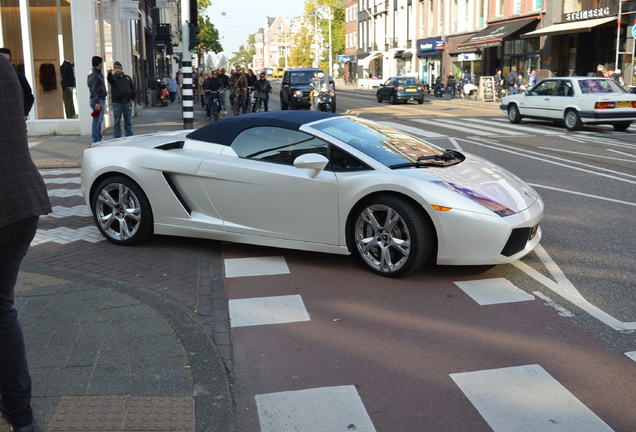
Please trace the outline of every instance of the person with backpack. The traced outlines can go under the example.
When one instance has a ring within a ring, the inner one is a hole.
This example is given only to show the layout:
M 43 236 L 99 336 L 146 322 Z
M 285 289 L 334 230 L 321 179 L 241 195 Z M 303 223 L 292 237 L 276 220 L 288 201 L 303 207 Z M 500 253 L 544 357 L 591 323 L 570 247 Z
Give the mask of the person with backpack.
M 124 122 L 125 136 L 133 136 L 131 119 L 132 113 L 132 101 L 134 101 L 136 95 L 135 88 L 132 78 L 123 72 L 123 68 L 120 62 L 115 61 L 113 70 L 108 72 L 107 80 L 111 87 L 110 92 L 111 92 L 114 121 L 113 132 L 114 138 L 121 138 L 121 117 L 124 116 Z

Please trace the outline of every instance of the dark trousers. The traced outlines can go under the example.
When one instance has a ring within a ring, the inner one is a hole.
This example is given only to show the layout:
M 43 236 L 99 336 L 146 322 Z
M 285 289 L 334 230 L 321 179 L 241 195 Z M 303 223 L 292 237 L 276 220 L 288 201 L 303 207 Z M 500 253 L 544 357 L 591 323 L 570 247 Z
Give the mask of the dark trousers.
M 14 289 L 21 262 L 27 251 L 36 231 L 38 223 L 38 217 L 32 217 L 4 227 L 0 228 L 0 346 L 2 350 L 0 357 L 0 409 L 9 422 L 15 426 L 25 426 L 33 422 L 32 411 L 30 406 L 31 396 L 31 379 L 28 371 L 25 347 L 17 312 L 14 307 Z
M 69 119 L 75 118 L 75 110 L 73 98 L 73 88 L 65 87 L 63 90 L 63 99 L 65 110 L 66 118 Z
M 265 112 L 268 112 L 268 97 L 264 97 L 266 98 L 256 98 L 256 99 L 253 105 L 252 112 L 256 112 L 256 108 L 257 109 L 259 104 L 262 103 Z

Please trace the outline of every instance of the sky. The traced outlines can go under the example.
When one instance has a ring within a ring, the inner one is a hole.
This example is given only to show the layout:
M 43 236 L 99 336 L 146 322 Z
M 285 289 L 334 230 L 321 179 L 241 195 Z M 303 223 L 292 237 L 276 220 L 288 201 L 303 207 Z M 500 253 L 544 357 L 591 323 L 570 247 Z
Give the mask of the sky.
M 231 58 L 241 45 L 245 43 L 249 34 L 256 32 L 259 27 L 265 27 L 265 17 L 282 15 L 287 18 L 291 18 L 304 14 L 304 0 L 213 0 L 213 4 L 207 11 L 208 16 L 219 31 L 222 45 L 224 49 L 224 55 Z

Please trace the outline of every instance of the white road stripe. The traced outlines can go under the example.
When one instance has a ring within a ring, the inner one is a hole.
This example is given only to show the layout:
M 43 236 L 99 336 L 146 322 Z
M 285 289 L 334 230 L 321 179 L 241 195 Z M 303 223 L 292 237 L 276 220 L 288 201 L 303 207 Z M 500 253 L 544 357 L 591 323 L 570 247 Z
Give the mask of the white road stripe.
M 45 184 L 62 184 L 71 183 L 80 184 L 81 182 L 81 178 L 79 177 L 56 177 L 52 178 L 44 177 L 43 179 Z
M 636 322 L 627 322 L 621 321 L 588 301 L 583 296 L 570 281 L 541 244 L 538 244 L 534 251 L 555 280 L 552 280 L 522 261 L 517 261 L 510 263 L 546 287 L 570 302 L 593 317 L 615 330 L 620 331 L 627 331 L 636 330 Z
M 535 432 L 539 431 L 562 432 L 613 432 L 609 426 L 539 365 L 525 365 L 515 367 L 451 374 L 449 375 L 475 407 L 494 432 Z
M 85 205 L 78 205 L 72 207 L 56 206 L 52 207 L 53 212 L 47 215 L 43 216 L 44 217 L 62 218 L 74 216 L 88 217 L 92 216 L 87 206 Z
M 81 189 L 49 189 L 48 192 L 49 197 L 63 197 L 78 196 L 82 196 L 82 194 Z
M 535 300 L 533 296 L 520 289 L 505 278 L 494 278 L 490 279 L 486 279 L 466 281 L 455 281 L 454 284 L 456 285 L 476 302 L 481 306 Z
M 60 170 L 40 170 L 41 175 L 45 176 L 50 175 L 62 175 L 79 174 L 81 173 L 81 169 L 62 169 Z
M 284 257 L 280 256 L 274 256 L 272 257 L 263 257 L 243 258 L 225 259 L 225 274 L 227 278 L 240 277 L 256 276 L 273 275 L 288 274 L 290 273 Z
M 636 162 L 636 161 L 627 160 L 624 158 L 613 157 L 605 156 L 601 156 L 597 154 L 593 154 L 587 153 L 568 150 L 552 148 L 553 147 L 538 147 L 536 148 L 547 150 L 567 153 L 580 155 L 587 156 L 592 156 L 590 157 L 605 159 L 622 161 L 631 162 Z
M 41 144 L 42 141 L 29 141 L 28 143 L 28 147 L 31 148 L 32 148 L 40 144 Z
M 546 159 L 549 155 L 528 151 L 528 153 L 543 155 L 545 157 L 539 157 L 513 150 L 520 150 L 516 147 L 512 147 L 497 143 L 493 144 L 486 144 L 469 140 L 464 138 L 460 138 L 465 142 L 476 145 L 501 151 L 536 160 L 555 165 L 604 177 L 632 184 L 636 184 L 636 181 L 631 180 L 582 168 Z M 564 160 L 573 163 L 575 162 L 569 160 L 555 157 L 552 158 Z M 593 168 L 599 168 L 590 165 L 579 163 L 581 165 L 589 166 Z M 626 174 L 620 173 L 624 175 L 631 176 Z
M 634 158 L 636 158 L 636 155 L 620 151 L 612 149 L 605 149 L 608 151 L 627 156 Z
M 43 243 L 51 242 L 59 244 L 66 244 L 77 241 L 86 241 L 91 243 L 95 243 L 106 240 L 95 225 L 74 229 L 66 227 L 60 227 L 48 230 L 38 229 L 32 242 L 31 241 L 31 246 L 36 246 Z
M 453 137 L 449 137 L 448 139 L 451 144 L 459 151 L 461 152 L 463 151 L 462 147 L 458 144 L 456 139 Z
M 333 432 L 337 431 L 376 432 L 375 428 L 354 385 L 347 385 L 263 394 L 255 396 L 261 432 L 289 432 L 293 431 L 316 432 Z
M 626 352 L 625 355 L 636 362 L 636 351 L 629 351 L 631 352 Z
M 428 138 L 438 138 L 447 137 L 447 135 L 440 134 L 435 132 L 422 129 L 405 125 L 399 123 L 386 121 L 378 121 L 377 123 L 415 135 L 422 136 Z
M 596 199 L 623 204 L 632 206 L 636 206 L 636 203 L 606 197 L 590 194 L 564 189 L 543 185 L 532 183 L 527 183 L 531 186 L 536 188 L 540 188 L 562 192 Z
M 485 132 L 480 130 L 474 129 L 470 129 L 465 127 L 457 126 L 453 125 L 443 124 L 437 121 L 421 119 L 412 119 L 412 121 L 428 125 L 451 129 L 455 131 L 458 131 L 476 135 L 484 136 L 488 136 L 493 135 L 493 133 Z
M 460 119 L 452 120 L 439 118 L 435 120 L 435 121 L 447 124 L 453 127 L 455 127 L 457 123 L 467 126 L 473 127 L 478 131 L 485 130 L 490 135 L 499 134 L 517 136 L 522 136 L 527 134 L 515 131 L 508 128 L 493 127 L 492 125 L 472 124 L 466 124 L 461 122 L 465 119 Z
M 527 126 L 523 126 L 516 124 L 507 124 L 506 127 L 510 129 L 525 131 L 530 133 L 535 134 L 539 133 L 547 135 L 563 135 L 565 132 L 558 132 L 546 129 L 540 128 L 535 128 Z M 496 126 L 502 126 L 498 122 L 494 121 L 475 118 L 462 118 L 461 121 L 466 121 Z
M 539 291 L 533 291 L 533 295 L 545 301 L 545 304 L 553 308 L 557 311 L 560 316 L 567 317 L 572 317 L 575 315 L 567 309 L 561 306 L 555 302 L 549 297 L 545 295 Z
M 296 322 L 310 321 L 310 317 L 307 311 L 300 295 L 289 295 L 285 296 L 278 296 L 238 299 L 232 299 L 228 301 L 230 320 L 231 328 L 250 326 L 254 326 L 280 324 Z

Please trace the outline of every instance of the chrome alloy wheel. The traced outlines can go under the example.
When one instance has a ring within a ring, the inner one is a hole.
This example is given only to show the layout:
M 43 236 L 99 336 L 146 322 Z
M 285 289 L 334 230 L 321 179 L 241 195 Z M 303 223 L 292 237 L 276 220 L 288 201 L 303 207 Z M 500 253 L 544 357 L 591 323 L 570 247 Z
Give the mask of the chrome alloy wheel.
M 138 198 L 130 188 L 123 184 L 119 183 L 109 183 L 100 190 L 97 196 L 95 206 L 96 218 L 103 232 L 113 239 L 123 241 L 128 240 L 134 236 L 139 229 L 141 217 L 141 206 Z
M 402 268 L 407 262 L 411 252 L 411 237 L 405 221 L 393 208 L 383 204 L 372 204 L 360 212 L 355 224 L 355 242 L 361 256 L 368 265 L 377 270 L 384 273 L 392 273 Z
M 571 129 L 576 127 L 577 121 L 577 113 L 571 110 L 566 113 L 565 119 L 565 123 L 567 127 Z
M 512 106 L 508 111 L 508 113 L 509 121 L 514 122 L 517 116 L 517 108 L 514 106 Z

